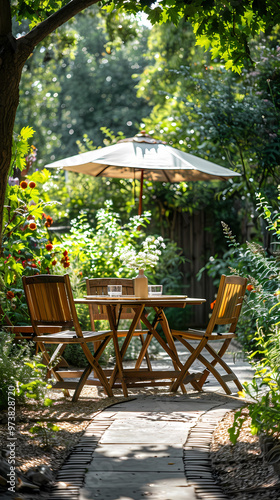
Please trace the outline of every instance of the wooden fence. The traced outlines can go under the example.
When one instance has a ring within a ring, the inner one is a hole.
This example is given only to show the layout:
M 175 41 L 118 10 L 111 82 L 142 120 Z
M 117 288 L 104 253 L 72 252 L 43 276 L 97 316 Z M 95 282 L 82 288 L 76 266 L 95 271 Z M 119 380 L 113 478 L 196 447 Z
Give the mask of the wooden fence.
M 206 326 L 209 318 L 210 308 L 210 304 L 214 301 L 217 290 L 213 285 L 213 281 L 204 271 L 202 278 L 198 282 L 197 275 L 198 271 L 207 263 L 210 256 L 214 254 L 214 249 L 212 232 L 204 229 L 211 227 L 211 222 L 206 211 L 200 211 L 191 215 L 184 213 L 177 213 L 176 223 L 173 230 L 172 238 L 183 251 L 186 261 L 182 267 L 183 275 L 179 293 L 185 294 L 191 297 L 202 297 L 207 300 L 206 304 L 202 306 L 193 306 L 191 322 L 189 326 L 196 327 L 201 327 Z

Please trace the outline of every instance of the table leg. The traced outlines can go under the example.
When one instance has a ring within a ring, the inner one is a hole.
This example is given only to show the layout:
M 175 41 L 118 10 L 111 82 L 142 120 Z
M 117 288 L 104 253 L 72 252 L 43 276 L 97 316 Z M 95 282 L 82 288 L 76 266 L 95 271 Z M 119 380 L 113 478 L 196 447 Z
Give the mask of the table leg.
M 166 340 L 169 346 L 177 357 L 177 362 L 175 362 L 172 358 L 173 365 L 175 370 L 179 370 L 179 365 L 180 363 L 176 347 L 170 329 L 166 316 L 163 310 L 159 308 L 155 308 L 156 312 L 159 316 L 159 321 L 161 325 L 163 331 L 165 335 Z M 187 392 L 183 383 L 180 386 L 183 393 Z
M 179 359 L 173 338 L 171 334 L 167 319 L 162 308 L 154 307 L 157 317 L 157 323 L 160 322 L 166 337 L 167 342 L 164 341 L 156 330 L 144 316 L 141 317 L 141 320 L 157 340 L 170 357 L 173 363 L 174 368 L 182 370 L 183 366 Z M 193 387 L 197 390 L 201 390 L 198 382 L 194 380 L 190 381 L 190 382 Z M 186 390 L 183 383 L 179 385 L 183 391 L 185 394 Z M 174 390 L 173 387 L 175 383 L 174 381 L 171 386 L 171 390 Z
M 126 385 L 123 374 L 122 360 L 120 354 L 117 335 L 117 324 L 116 320 L 115 307 L 113 306 L 108 305 L 106 307 L 108 319 L 110 324 L 110 328 L 112 329 L 113 333 L 113 339 L 114 347 L 116 358 L 116 362 L 117 372 L 115 372 L 120 374 L 121 383 L 123 391 L 124 396 L 128 398 L 128 393 Z M 112 387 L 113 383 L 111 383 L 111 378 L 109 382 L 110 387 Z
M 126 398 L 128 394 L 123 372 L 123 368 L 122 363 L 125 353 L 132 338 L 134 332 L 142 314 L 144 309 L 144 304 L 133 308 L 135 315 L 132 321 L 129 329 L 127 333 L 123 344 L 121 350 L 119 350 L 117 335 L 117 330 L 116 317 L 114 320 L 114 315 L 112 309 L 110 305 L 106 306 L 107 310 L 108 318 L 110 322 L 110 326 L 113 332 L 113 336 L 116 355 L 116 365 L 114 369 L 109 382 L 112 388 L 118 374 L 120 375 L 123 391 Z
M 142 316 L 141 320 L 145 325 L 152 335 L 156 338 L 159 343 L 171 358 L 173 360 L 177 363 L 178 363 L 178 366 L 182 365 L 179 360 L 178 357 L 165 341 L 162 339 L 160 335 L 146 317 Z M 160 321 L 158 317 L 156 324 Z
M 135 369 L 139 369 L 141 365 L 143 360 L 147 353 L 147 350 L 153 337 L 153 334 L 149 331 L 147 334 L 145 339 L 143 343 L 142 342 L 142 347 L 138 357 L 135 365 Z M 155 330 L 159 322 L 159 320 L 156 316 L 152 324 L 152 326 Z M 152 368 L 148 363 L 148 368 L 150 372 L 152 369 Z M 145 315 L 145 310 L 144 313 Z

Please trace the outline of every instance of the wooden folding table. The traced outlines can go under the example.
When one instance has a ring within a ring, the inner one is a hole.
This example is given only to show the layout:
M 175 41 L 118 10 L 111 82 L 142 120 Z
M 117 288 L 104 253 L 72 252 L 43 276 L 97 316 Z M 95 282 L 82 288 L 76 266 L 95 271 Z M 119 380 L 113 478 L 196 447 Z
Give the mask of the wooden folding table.
M 179 359 L 176 348 L 164 310 L 167 307 L 183 308 L 187 305 L 195 305 L 202 304 L 206 300 L 201 298 L 191 298 L 184 296 L 165 295 L 143 298 L 132 296 L 111 297 L 104 295 L 100 296 L 95 295 L 82 298 L 75 299 L 75 303 L 82 304 L 93 304 L 105 306 L 110 324 L 113 334 L 116 359 L 116 364 L 113 370 L 104 370 L 104 373 L 111 377 L 109 383 L 112 388 L 118 387 L 122 387 L 124 395 L 128 395 L 127 387 L 141 387 L 164 386 L 168 385 L 168 379 L 170 386 L 179 376 L 183 366 Z M 142 361 L 153 337 L 155 338 L 169 356 L 173 364 L 173 370 L 151 370 L 147 368 L 140 368 Z M 133 369 L 123 369 L 123 363 L 124 356 L 130 343 L 139 320 L 141 320 L 148 332 Z M 117 332 L 122 309 L 124 307 L 131 307 L 135 315 L 130 325 L 121 349 L 119 349 L 117 339 Z M 195 389 L 199 390 L 199 387 L 195 379 L 192 375 L 187 373 L 180 387 L 184 393 L 185 391 L 184 383 L 191 383 Z M 146 308 L 150 308 L 154 310 L 154 316 L 153 320 L 149 320 L 146 313 Z M 164 340 L 155 328 L 160 322 L 165 338 Z

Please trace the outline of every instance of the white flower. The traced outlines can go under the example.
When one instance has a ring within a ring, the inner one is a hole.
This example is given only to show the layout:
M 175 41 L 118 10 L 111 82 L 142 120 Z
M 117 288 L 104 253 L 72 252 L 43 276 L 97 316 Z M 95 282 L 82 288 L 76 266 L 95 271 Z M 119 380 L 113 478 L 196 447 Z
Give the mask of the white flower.
M 146 269 L 146 267 L 155 267 L 159 259 L 159 255 L 161 255 L 161 251 L 158 247 L 165 248 L 162 237 L 156 238 L 152 236 L 148 236 L 142 243 L 142 249 L 138 252 L 133 248 L 131 246 L 121 249 L 117 253 L 122 263 L 122 265 L 128 267 L 136 269 Z

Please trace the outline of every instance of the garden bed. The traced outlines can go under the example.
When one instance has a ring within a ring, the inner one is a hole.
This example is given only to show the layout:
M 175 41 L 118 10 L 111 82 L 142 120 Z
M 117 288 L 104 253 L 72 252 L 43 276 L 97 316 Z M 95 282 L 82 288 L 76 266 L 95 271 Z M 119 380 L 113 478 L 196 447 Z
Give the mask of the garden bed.
M 234 412 L 230 412 L 220 423 L 217 427 L 213 435 L 211 450 L 212 468 L 212 472 L 216 480 L 228 496 L 235 500 L 279 500 L 280 496 L 280 479 L 275 475 L 273 466 L 264 462 L 261 450 L 259 444 L 259 440 L 257 436 L 252 436 L 250 429 L 250 418 L 244 423 L 238 440 L 236 444 L 232 445 L 229 439 L 228 429 L 232 426 L 234 418 Z M 274 488 L 278 483 L 278 487 Z
M 43 407 L 37 403 L 27 404 L 17 407 L 16 440 L 16 447 L 17 467 L 22 473 L 26 473 L 29 468 L 44 464 L 49 466 L 55 474 L 59 469 L 65 460 L 70 450 L 80 438 L 96 412 L 101 411 L 113 403 L 126 398 L 118 397 L 104 398 L 104 395 L 98 395 L 98 391 L 94 388 L 88 389 L 83 389 L 83 397 L 73 404 L 69 398 L 65 399 L 60 392 L 55 391 L 51 392 L 50 396 L 54 401 L 52 406 L 48 407 Z M 30 433 L 30 428 L 35 425 L 38 421 L 44 424 L 51 422 L 59 427 L 59 431 L 48 433 L 49 444 L 46 440 L 42 435 Z M 8 442 L 7 423 L 6 411 L 0 414 L 0 446 L 1 450 L 6 450 Z

